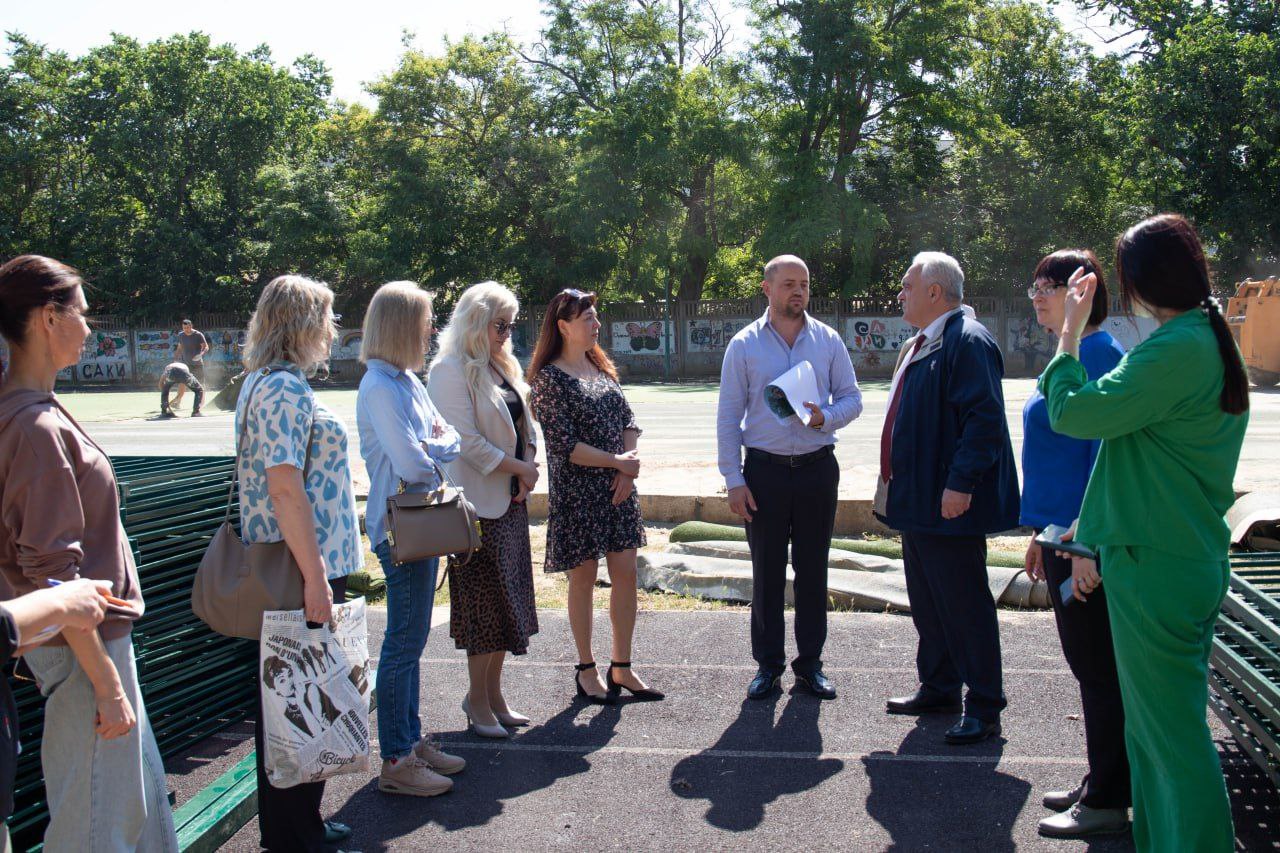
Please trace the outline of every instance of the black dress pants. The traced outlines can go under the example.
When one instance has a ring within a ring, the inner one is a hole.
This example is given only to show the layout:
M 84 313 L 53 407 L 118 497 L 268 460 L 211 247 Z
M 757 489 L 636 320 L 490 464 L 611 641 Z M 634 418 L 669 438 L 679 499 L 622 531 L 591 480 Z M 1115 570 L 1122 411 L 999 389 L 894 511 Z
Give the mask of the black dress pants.
M 1092 808 L 1128 808 L 1132 799 L 1129 765 L 1124 737 L 1124 714 L 1105 593 L 1105 583 L 1088 595 L 1086 603 L 1075 600 L 1064 606 L 1058 589 L 1071 574 L 1071 559 L 1058 557 L 1053 550 L 1042 548 L 1044 569 L 1063 653 L 1080 687 L 1088 764 L 1081 803 Z
M 827 632 L 827 575 L 830 544 L 836 509 L 840 469 L 833 452 L 798 468 L 766 461 L 748 452 L 742 471 L 757 507 L 745 528 L 752 558 L 753 590 L 751 620 L 751 651 L 760 668 L 780 673 L 786 669 L 784 609 L 788 547 L 795 576 L 793 586 L 795 616 L 794 625 L 797 653 L 791 668 L 804 675 L 822 667 L 822 652 Z
M 902 537 L 906 583 L 912 618 L 918 633 L 917 671 L 924 692 L 948 699 L 960 699 L 962 686 L 969 686 L 964 699 L 965 715 L 996 723 L 1006 703 L 1002 688 L 1001 657 L 996 605 L 989 589 L 986 567 L 987 539 L 981 535 L 944 535 L 904 531 Z
M 255 738 L 260 839 L 261 846 L 271 853 L 318 853 L 329 849 L 324 840 L 325 828 L 320 809 L 325 786 L 324 782 L 306 783 L 288 788 L 276 788 L 269 783 L 264 764 L 265 748 L 261 686 L 259 675 L 255 672 L 255 681 L 258 686 L 258 715 L 255 721 Z M 343 603 L 345 599 L 346 577 L 329 581 L 334 593 L 334 603 Z

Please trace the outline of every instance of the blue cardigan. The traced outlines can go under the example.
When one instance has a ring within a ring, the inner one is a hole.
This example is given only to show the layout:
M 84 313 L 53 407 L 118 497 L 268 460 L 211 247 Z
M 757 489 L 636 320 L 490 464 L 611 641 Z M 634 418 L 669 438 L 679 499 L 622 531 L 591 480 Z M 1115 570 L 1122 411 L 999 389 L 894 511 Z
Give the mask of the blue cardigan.
M 908 365 L 901 377 L 902 400 L 893 431 L 892 472 L 884 516 L 877 516 L 890 527 L 900 531 L 958 535 L 984 535 L 1017 527 L 1019 516 L 1019 491 L 1016 467 L 1007 422 L 1002 388 L 1003 358 L 991 333 L 977 321 L 958 313 L 945 324 L 939 346 L 925 346 L 926 353 Z M 944 487 L 973 495 L 969 511 L 954 519 L 942 520 L 940 506 Z

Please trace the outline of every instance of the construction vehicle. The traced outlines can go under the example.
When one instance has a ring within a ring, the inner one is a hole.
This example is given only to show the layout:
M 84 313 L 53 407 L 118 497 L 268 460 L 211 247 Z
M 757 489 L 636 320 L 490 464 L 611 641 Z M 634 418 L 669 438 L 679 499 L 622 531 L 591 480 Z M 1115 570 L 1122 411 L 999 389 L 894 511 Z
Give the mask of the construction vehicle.
M 1240 283 L 1234 296 L 1229 300 L 1226 314 L 1228 325 L 1243 356 L 1251 382 L 1260 387 L 1270 387 L 1280 383 L 1280 278 L 1271 277 L 1263 280 L 1246 280 Z

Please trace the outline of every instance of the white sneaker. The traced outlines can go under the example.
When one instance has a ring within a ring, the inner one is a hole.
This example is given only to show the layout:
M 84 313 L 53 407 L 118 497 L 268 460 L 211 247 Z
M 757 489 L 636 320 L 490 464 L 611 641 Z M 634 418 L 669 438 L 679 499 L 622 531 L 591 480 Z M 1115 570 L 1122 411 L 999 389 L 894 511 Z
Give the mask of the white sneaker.
M 465 768 L 467 762 L 463 758 L 443 752 L 435 741 L 429 738 L 423 738 L 414 747 L 413 754 L 435 772 L 446 775 L 451 775 L 459 772 Z
M 1126 832 L 1129 826 L 1127 809 L 1109 809 L 1089 807 L 1077 802 L 1065 812 L 1042 819 L 1037 827 L 1042 836 L 1057 838 L 1079 838 L 1096 835 Z
M 435 772 L 413 753 L 398 760 L 385 759 L 383 763 L 378 784 L 379 790 L 389 793 L 428 797 L 446 793 L 453 787 L 453 781 Z

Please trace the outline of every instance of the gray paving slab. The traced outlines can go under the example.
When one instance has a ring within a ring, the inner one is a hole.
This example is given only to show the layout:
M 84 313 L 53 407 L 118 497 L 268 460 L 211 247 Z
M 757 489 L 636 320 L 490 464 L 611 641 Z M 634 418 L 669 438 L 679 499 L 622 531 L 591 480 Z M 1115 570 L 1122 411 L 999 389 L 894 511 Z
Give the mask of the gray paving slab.
M 831 614 L 826 670 L 842 693 L 834 703 L 787 691 L 766 702 L 747 702 L 742 695 L 753 670 L 747 647 L 748 614 L 737 612 L 641 613 L 634 659 L 650 683 L 669 692 L 667 701 L 600 708 L 572 701 L 572 646 L 564 612 L 542 611 L 530 655 L 508 661 L 508 701 L 534 718 L 534 725 L 509 741 L 486 741 L 466 732 L 458 705 L 466 686 L 465 661 L 441 627 L 434 631 L 425 656 L 422 690 L 427 726 L 470 762 L 452 793 L 432 800 L 381 795 L 372 777 L 339 777 L 326 788 L 325 812 L 356 828 L 348 849 L 367 851 L 449 849 L 527 850 L 580 849 L 981 850 L 1130 850 L 1128 837 L 1084 843 L 1045 841 L 1035 833 L 1043 791 L 1073 783 L 1085 769 L 1078 693 L 1059 651 L 1050 613 L 1001 613 L 1008 707 L 998 741 L 956 749 L 941 742 L 949 719 L 889 717 L 883 713 L 884 698 L 913 688 L 914 632 L 909 618 L 890 614 Z M 1215 723 L 1232 793 L 1241 850 L 1279 849 L 1280 798 Z M 250 824 L 223 848 L 236 852 L 256 850 L 256 824 Z M 370 629 L 371 652 L 379 651 L 384 614 L 373 608 Z M 607 649 L 607 620 L 598 617 L 596 649 Z

